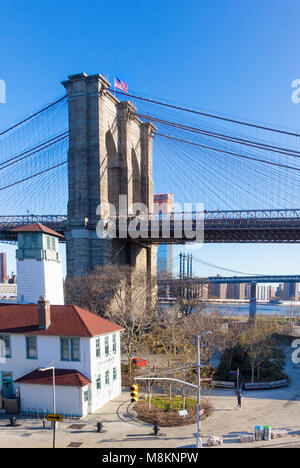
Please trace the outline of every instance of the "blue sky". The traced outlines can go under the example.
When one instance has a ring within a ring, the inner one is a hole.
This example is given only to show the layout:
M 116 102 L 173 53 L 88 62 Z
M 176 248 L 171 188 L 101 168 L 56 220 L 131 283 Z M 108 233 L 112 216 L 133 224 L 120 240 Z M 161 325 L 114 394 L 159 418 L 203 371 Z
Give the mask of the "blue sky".
M 100 0 L 71 1 L 1 0 L 0 26 L 1 44 L 0 79 L 5 80 L 7 88 L 7 104 L 0 104 L 0 129 L 64 93 L 60 82 L 69 75 L 77 72 L 100 73 L 112 80 L 115 75 L 128 83 L 130 90 L 215 111 L 262 122 L 269 122 L 280 127 L 299 128 L 300 106 L 291 102 L 291 82 L 300 77 L 299 27 L 300 1 L 271 0 L 244 2 L 237 0 L 216 0 L 212 2 L 197 0 L 169 0 L 145 2 L 132 0 L 108 2 Z M 207 261 L 245 272 L 299 273 L 300 246 L 208 245 L 193 253 Z M 9 270 L 15 269 L 12 254 L 9 261 Z M 200 273 L 213 273 L 204 266 Z

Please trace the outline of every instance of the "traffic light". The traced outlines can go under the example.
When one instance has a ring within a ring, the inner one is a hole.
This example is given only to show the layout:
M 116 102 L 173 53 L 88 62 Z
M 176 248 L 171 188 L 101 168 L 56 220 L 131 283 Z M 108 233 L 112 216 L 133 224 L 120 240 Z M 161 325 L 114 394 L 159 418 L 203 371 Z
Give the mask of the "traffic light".
M 132 403 L 137 402 L 138 402 L 139 397 L 138 392 L 138 386 L 137 384 L 133 384 L 131 387 L 131 401 Z

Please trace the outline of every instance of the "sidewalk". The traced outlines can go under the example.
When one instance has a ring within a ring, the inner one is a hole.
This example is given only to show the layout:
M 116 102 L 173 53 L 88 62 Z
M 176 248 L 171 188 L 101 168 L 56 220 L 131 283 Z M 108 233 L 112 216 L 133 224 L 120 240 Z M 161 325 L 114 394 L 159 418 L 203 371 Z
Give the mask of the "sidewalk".
M 210 394 L 202 394 L 213 403 L 215 410 L 211 417 L 202 422 L 202 435 L 204 444 L 210 435 L 222 435 L 224 439 L 224 448 L 241 448 L 277 446 L 291 444 L 300 444 L 300 369 L 294 368 L 289 360 L 286 369 L 291 378 L 291 385 L 280 389 L 271 390 L 243 392 L 241 411 L 236 409 L 236 394 L 232 390 L 220 389 L 213 390 Z M 192 446 L 195 444 L 197 425 L 166 428 L 161 428 L 162 437 L 153 437 L 152 425 L 137 420 L 132 416 L 129 391 L 125 389 L 120 396 L 108 403 L 94 415 L 90 415 L 81 420 L 67 421 L 58 424 L 57 435 L 57 447 L 68 447 L 70 443 L 76 444 L 83 448 L 93 447 L 100 448 L 171 448 Z M 0 448 L 7 447 L 52 447 L 52 433 L 49 422 L 48 429 L 42 429 L 42 421 L 18 419 L 21 425 L 17 428 L 6 427 L 9 417 L 0 417 Z M 288 438 L 257 442 L 253 444 L 241 444 L 238 437 L 242 434 L 253 433 L 256 425 L 269 425 L 274 429 L 285 429 L 290 433 Z M 96 433 L 96 422 L 103 422 L 103 433 Z
M 209 397 L 216 409 L 212 416 L 202 423 L 203 444 L 209 435 L 224 435 L 224 448 L 242 448 L 276 446 L 292 443 L 300 443 L 300 420 L 298 425 L 294 424 L 295 416 L 300 410 L 300 401 L 291 401 L 284 399 L 279 399 L 282 390 L 276 390 L 276 397 L 264 394 L 264 398 L 260 398 L 254 394 L 244 396 L 242 410 L 235 410 L 236 402 L 235 396 L 231 391 L 217 390 Z M 195 444 L 196 432 L 196 425 L 167 428 L 161 428 L 162 437 L 153 437 L 152 425 L 144 423 L 135 419 L 130 412 L 128 394 L 127 390 L 117 398 L 105 405 L 100 411 L 81 420 L 63 422 L 58 424 L 56 440 L 56 447 L 68 447 L 69 443 L 78 444 L 83 448 L 163 448 L 190 447 Z M 22 426 L 15 428 L 7 427 L 8 418 L 0 418 L 0 447 L 39 447 L 44 448 L 52 446 L 52 431 L 49 422 L 47 430 L 42 428 L 42 421 L 18 419 Z M 286 429 L 291 433 L 289 438 L 258 442 L 252 444 L 240 444 L 239 435 L 245 433 L 253 433 L 254 425 L 262 425 L 269 424 L 274 428 Z M 96 424 L 100 420 L 103 424 L 103 434 L 96 433 Z

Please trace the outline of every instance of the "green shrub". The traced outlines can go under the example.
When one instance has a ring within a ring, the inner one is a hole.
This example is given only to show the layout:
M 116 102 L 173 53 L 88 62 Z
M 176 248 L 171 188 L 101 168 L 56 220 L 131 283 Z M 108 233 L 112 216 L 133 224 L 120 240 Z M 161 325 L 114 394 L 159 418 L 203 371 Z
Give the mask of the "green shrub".
M 186 396 L 185 403 L 185 408 L 188 412 L 187 416 L 183 417 L 179 415 L 179 410 L 182 410 L 182 396 L 173 396 L 171 403 L 167 397 L 154 396 L 156 397 L 151 398 L 151 411 L 148 410 L 148 400 L 146 399 L 140 400 L 134 407 L 139 419 L 145 422 L 152 423 L 156 423 L 162 427 L 182 426 L 183 425 L 194 424 L 197 420 L 197 400 Z M 201 421 L 212 415 L 214 409 L 212 405 L 206 398 L 201 399 L 201 408 L 204 409 L 204 413 L 201 417 Z

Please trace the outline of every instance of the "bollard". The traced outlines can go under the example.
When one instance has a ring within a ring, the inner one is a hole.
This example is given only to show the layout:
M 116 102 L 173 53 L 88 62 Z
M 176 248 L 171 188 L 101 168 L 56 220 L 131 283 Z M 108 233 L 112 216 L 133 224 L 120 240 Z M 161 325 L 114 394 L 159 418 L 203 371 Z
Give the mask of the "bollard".
M 15 417 L 11 417 L 10 420 L 10 426 L 12 427 L 16 427 L 16 418 Z
M 98 433 L 102 433 L 103 428 L 103 424 L 100 422 L 98 422 L 97 425 L 97 431 Z
M 153 427 L 153 431 L 155 436 L 158 436 L 159 434 L 160 428 L 156 422 Z

